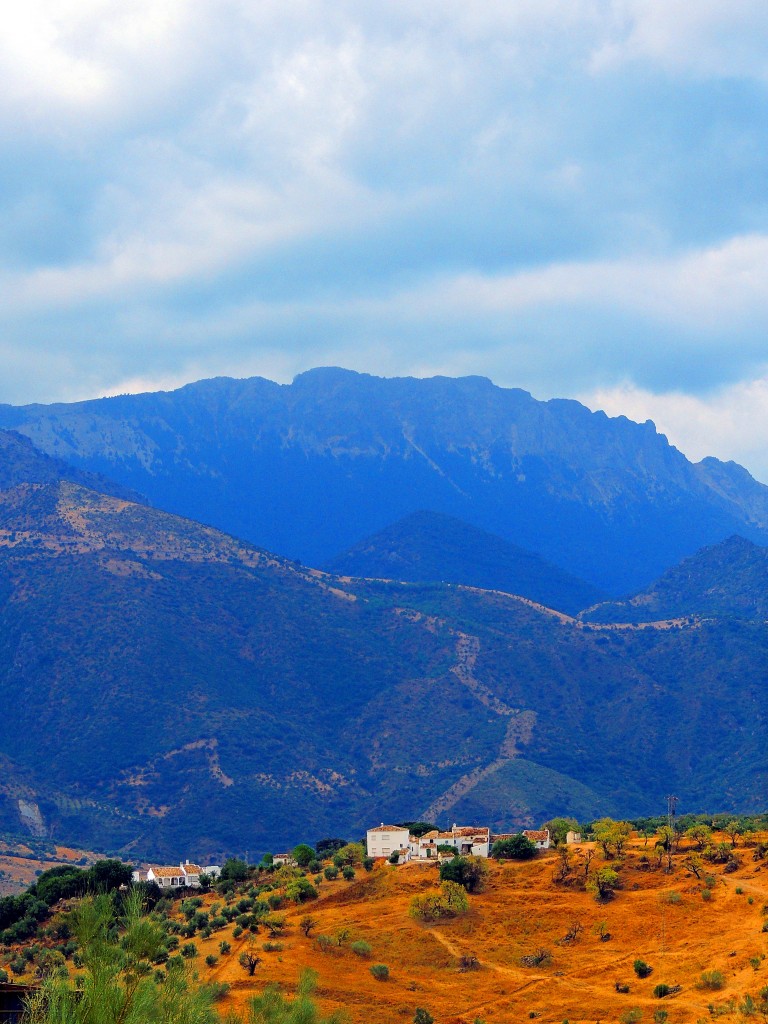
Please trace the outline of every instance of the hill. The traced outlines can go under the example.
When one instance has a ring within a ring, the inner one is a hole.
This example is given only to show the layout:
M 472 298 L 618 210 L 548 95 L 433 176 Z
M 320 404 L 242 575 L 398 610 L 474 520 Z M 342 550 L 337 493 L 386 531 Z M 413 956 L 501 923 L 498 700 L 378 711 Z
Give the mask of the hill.
M 360 834 L 370 821 L 433 815 L 443 824 L 468 816 L 500 829 L 534 824 L 557 811 L 585 819 L 604 813 L 650 814 L 672 788 L 690 807 L 762 808 L 767 780 L 768 708 L 764 682 L 768 643 L 763 624 L 736 620 L 626 628 L 587 625 L 518 597 L 462 586 L 353 581 L 310 570 L 185 519 L 62 481 L 19 485 L 0 493 L 0 684 L 7 713 L 0 717 L 0 828 L 13 833 L 25 828 L 84 847 L 166 858 L 213 856 L 291 845 L 301 835 Z
M 438 1024 L 538 1020 L 545 1024 L 604 1021 L 666 1021 L 689 1024 L 714 1018 L 729 1024 L 764 1017 L 764 924 L 768 886 L 758 844 L 762 834 L 745 847 L 741 840 L 728 863 L 705 863 L 691 870 L 694 843 L 683 840 L 668 872 L 659 867 L 652 839 L 647 845 L 635 836 L 622 857 L 615 861 L 620 887 L 613 899 L 598 901 L 585 889 L 586 877 L 607 866 L 591 842 L 568 848 L 568 869 L 562 882 L 562 858 L 553 850 L 526 862 L 490 863 L 483 890 L 470 894 L 468 912 L 436 924 L 423 924 L 409 915 L 410 901 L 437 889 L 437 870 L 418 863 L 395 868 L 380 863 L 368 874 L 358 867 L 350 880 L 314 880 L 319 897 L 297 905 L 285 895 L 293 870 L 257 875 L 235 891 L 198 896 L 199 906 L 175 901 L 170 909 L 159 908 L 154 920 L 189 951 L 202 980 L 229 987 L 219 1005 L 222 1017 L 232 1010 L 241 1014 L 250 998 L 272 984 L 291 999 L 302 971 L 308 967 L 317 973 L 316 999 L 323 1013 L 345 1009 L 351 1024 L 390 1024 L 394 1020 L 412 1021 L 419 1006 Z M 263 922 L 253 934 L 248 926 L 263 899 L 278 905 L 268 919 L 278 922 L 275 936 Z M 260 959 L 251 978 L 238 959 L 246 951 Z M 389 968 L 388 980 L 376 980 L 370 969 L 377 962 Z M 25 944 L 32 957 L 26 978 L 45 954 Z M 4 964 L 19 963 L 19 947 L 5 952 Z M 659 983 L 675 990 L 664 998 L 653 995 Z M 634 970 L 636 960 L 648 965 L 643 979 Z M 309 935 L 300 922 L 311 916 Z
M 263 379 L 202 381 L 168 393 L 133 395 L 70 404 L 0 407 L 0 425 L 26 433 L 38 447 L 79 467 L 104 474 L 141 493 L 157 506 L 206 523 L 274 551 L 315 566 L 409 514 L 427 508 L 459 519 L 536 553 L 614 596 L 637 591 L 694 550 L 738 533 L 760 543 L 768 542 L 768 489 L 735 464 L 708 459 L 694 466 L 652 426 L 591 412 L 574 400 L 537 401 L 524 391 L 497 387 L 484 378 L 383 379 L 331 368 L 308 371 L 284 387 Z
M 763 621 L 768 617 L 768 548 L 758 546 L 742 537 L 734 536 L 718 544 L 705 548 L 668 571 L 650 587 L 624 601 L 604 602 L 586 610 L 580 617 L 591 622 L 644 622 L 685 617 L 732 617 Z
M 27 436 L 14 431 L 0 430 L 0 492 L 21 484 L 46 484 L 66 480 L 105 494 L 143 504 L 144 499 L 136 492 L 100 474 L 81 470 L 59 458 L 48 455 L 33 445 Z
M 561 570 L 539 556 L 475 527 L 439 513 L 420 510 L 361 542 L 323 565 L 323 569 L 336 574 L 360 577 L 396 579 L 411 582 L 450 582 L 520 595 L 547 606 L 571 614 L 597 602 L 601 596 L 597 589 Z

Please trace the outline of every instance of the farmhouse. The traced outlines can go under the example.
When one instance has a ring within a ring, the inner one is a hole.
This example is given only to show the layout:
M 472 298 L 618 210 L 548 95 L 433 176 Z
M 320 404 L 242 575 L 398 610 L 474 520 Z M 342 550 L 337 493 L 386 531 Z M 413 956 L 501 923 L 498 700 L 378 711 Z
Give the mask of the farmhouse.
M 410 834 L 408 829 L 398 825 L 386 825 L 382 822 L 381 825 L 367 830 L 366 839 L 367 852 L 369 857 L 390 857 L 393 853 L 402 851 L 402 859 L 408 859 Z
M 145 876 L 140 872 L 140 879 L 155 883 L 162 888 L 200 887 L 200 875 L 205 874 L 212 878 L 219 877 L 221 869 L 215 865 L 203 868 L 186 860 L 182 865 L 167 867 L 150 867 L 147 871 Z

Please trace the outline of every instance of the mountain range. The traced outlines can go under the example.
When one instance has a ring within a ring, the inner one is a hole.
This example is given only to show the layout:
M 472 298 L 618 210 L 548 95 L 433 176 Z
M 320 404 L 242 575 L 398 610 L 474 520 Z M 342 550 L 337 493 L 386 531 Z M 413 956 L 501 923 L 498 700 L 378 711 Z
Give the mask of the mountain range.
M 451 516 L 534 553 L 613 597 L 620 597 L 646 586 L 685 556 L 737 533 L 759 544 L 768 543 L 768 489 L 737 465 L 709 458 L 693 465 L 648 422 L 641 424 L 591 411 L 573 400 L 538 401 L 522 390 L 498 388 L 485 378 L 382 379 L 332 367 L 302 373 L 288 386 L 259 378 L 206 380 L 166 393 L 121 396 L 68 404 L 0 407 L 0 425 L 26 434 L 38 448 L 82 470 L 103 475 L 144 496 L 157 507 L 203 522 L 257 545 L 311 565 L 321 565 L 406 516 L 423 509 Z
M 0 829 L 38 831 L 82 846 L 171 859 L 263 851 L 330 834 L 359 836 L 371 820 L 421 818 L 480 821 L 501 830 L 568 813 L 582 820 L 607 813 L 640 815 L 658 810 L 670 790 L 680 795 L 686 808 L 762 810 L 767 781 L 768 699 L 765 689 L 768 644 L 762 600 L 745 603 L 742 592 L 764 578 L 764 549 L 739 538 L 702 552 L 655 592 L 661 621 L 643 622 L 649 601 L 627 601 L 629 624 L 601 603 L 577 617 L 544 606 L 535 592 L 505 593 L 520 565 L 550 571 L 539 561 L 443 516 L 417 516 L 388 534 L 391 565 L 422 564 L 441 579 L 423 582 L 338 576 L 299 564 L 214 529 L 97 487 L 99 481 L 37 452 L 26 438 L 0 434 L 0 684 L 5 712 L 0 718 Z M 505 584 L 487 589 L 462 573 L 487 546 L 498 553 Z M 449 540 L 467 539 L 464 570 Z M 436 560 L 442 546 L 454 571 L 445 572 Z M 584 585 L 553 572 L 556 584 Z M 424 558 L 418 558 L 417 536 L 424 537 Z M 727 573 L 737 551 L 740 570 Z

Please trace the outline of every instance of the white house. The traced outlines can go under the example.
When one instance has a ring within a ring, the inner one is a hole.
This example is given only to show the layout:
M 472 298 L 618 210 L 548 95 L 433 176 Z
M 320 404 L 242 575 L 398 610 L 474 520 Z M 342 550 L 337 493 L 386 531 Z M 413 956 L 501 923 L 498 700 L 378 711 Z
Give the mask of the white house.
M 429 832 L 418 838 L 411 836 L 409 845 L 412 858 L 421 860 L 428 859 L 434 859 L 438 857 L 438 846 L 448 846 L 453 848 L 455 855 L 488 857 L 490 850 L 490 834 L 488 828 L 472 826 L 459 826 L 454 824 L 450 831 L 442 832 L 435 830 Z
M 408 859 L 409 849 L 409 830 L 398 825 L 382 825 L 367 830 L 366 839 L 367 853 L 370 858 L 385 857 L 389 858 L 394 851 L 400 853 L 402 859 Z
M 186 860 L 182 865 L 169 867 L 150 867 L 146 874 L 146 880 L 150 882 L 154 881 L 162 888 L 200 887 L 200 875 L 204 873 L 209 874 L 212 869 L 204 869 Z
M 283 853 L 277 853 L 273 855 L 272 863 L 276 866 L 284 866 L 282 865 L 296 866 L 297 863 L 291 852 L 285 852 Z
M 582 843 L 582 837 L 581 833 L 572 830 L 567 832 L 566 837 L 566 844 L 570 845 L 571 844 Z

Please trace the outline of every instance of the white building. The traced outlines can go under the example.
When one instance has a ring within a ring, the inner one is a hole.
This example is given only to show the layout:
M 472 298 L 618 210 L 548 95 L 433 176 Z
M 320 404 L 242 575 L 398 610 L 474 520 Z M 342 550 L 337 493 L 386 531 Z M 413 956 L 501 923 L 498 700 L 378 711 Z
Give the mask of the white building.
M 382 825 L 367 830 L 366 839 L 367 853 L 369 857 L 375 858 L 385 857 L 389 858 L 393 852 L 399 852 L 406 859 L 409 852 L 409 830 L 398 825 Z
M 450 831 L 442 832 L 435 830 L 429 832 L 418 838 L 410 837 L 409 847 L 412 859 L 437 859 L 439 852 L 438 847 L 450 847 L 455 851 L 454 855 L 488 857 L 490 850 L 490 834 L 488 828 L 472 826 L 459 826 L 454 824 Z
M 212 878 L 218 877 L 221 869 L 217 866 L 211 866 L 205 869 L 186 860 L 182 865 L 167 867 L 149 867 L 145 877 L 148 882 L 154 882 L 162 888 L 200 887 L 200 875 L 205 874 Z

